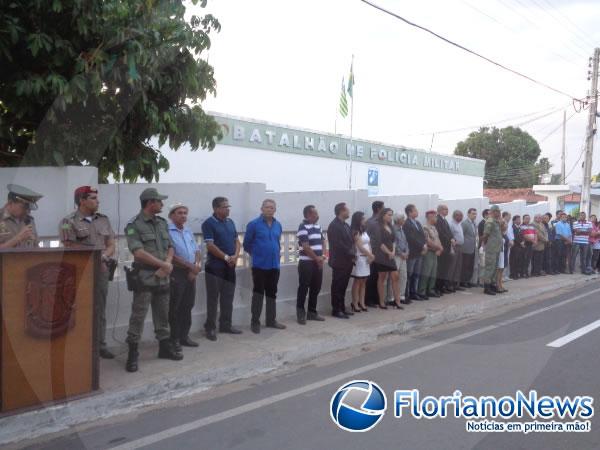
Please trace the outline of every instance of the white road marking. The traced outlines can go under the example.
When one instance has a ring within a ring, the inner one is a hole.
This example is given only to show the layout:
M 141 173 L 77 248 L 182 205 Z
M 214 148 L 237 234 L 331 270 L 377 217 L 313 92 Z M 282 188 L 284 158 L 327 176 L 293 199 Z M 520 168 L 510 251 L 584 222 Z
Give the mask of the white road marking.
M 184 424 L 179 425 L 114 447 L 110 450 L 132 450 L 147 446 L 228 419 L 294 397 L 310 392 L 331 384 L 353 379 L 362 374 L 409 358 L 447 345 L 506 326 L 551 310 L 555 309 L 596 293 L 600 292 L 599 288 L 552 305 L 538 309 L 514 318 L 505 320 L 493 325 L 491 325 L 415 349 L 396 356 L 330 377 L 326 379 L 266 398 L 248 403 L 231 409 Z
M 548 348 L 549 347 L 559 348 L 598 328 L 600 328 L 600 320 L 591 323 L 562 337 L 558 339 L 547 344 Z

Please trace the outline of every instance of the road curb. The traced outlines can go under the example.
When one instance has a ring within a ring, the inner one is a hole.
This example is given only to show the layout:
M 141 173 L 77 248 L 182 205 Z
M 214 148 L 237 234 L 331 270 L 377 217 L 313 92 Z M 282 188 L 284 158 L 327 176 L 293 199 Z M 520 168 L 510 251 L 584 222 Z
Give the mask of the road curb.
M 569 282 L 561 281 L 525 291 L 517 290 L 466 305 L 445 305 L 441 303 L 434 304 L 424 313 L 410 314 L 403 320 L 383 324 L 367 329 L 354 329 L 350 332 L 322 339 L 309 346 L 299 346 L 291 350 L 281 351 L 268 351 L 251 362 L 235 363 L 208 371 L 166 377 L 158 382 L 112 392 L 106 392 L 69 402 L 50 406 L 42 410 L 25 412 L 0 418 L 0 444 L 16 443 L 24 438 L 33 439 L 48 434 L 63 431 L 71 427 L 132 412 L 147 406 L 155 405 L 199 393 L 215 386 L 269 372 L 291 363 L 302 363 L 324 354 L 371 343 L 382 336 L 394 333 L 403 334 L 426 330 L 435 326 L 445 324 L 472 317 L 550 292 L 559 288 L 568 288 L 583 284 L 580 278 Z M 598 275 L 587 277 L 585 281 L 598 280 Z

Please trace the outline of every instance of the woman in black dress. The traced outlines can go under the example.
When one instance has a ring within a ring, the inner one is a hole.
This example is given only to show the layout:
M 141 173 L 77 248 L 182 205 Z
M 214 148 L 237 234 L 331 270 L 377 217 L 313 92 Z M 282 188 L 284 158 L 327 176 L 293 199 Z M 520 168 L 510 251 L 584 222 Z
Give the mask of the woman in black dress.
M 388 275 L 391 279 L 392 289 L 394 296 L 394 302 L 393 307 L 399 309 L 403 309 L 400 303 L 399 280 L 399 275 L 395 260 L 395 236 L 392 223 L 393 221 L 393 210 L 389 208 L 385 208 L 379 213 L 377 230 L 374 237 L 372 245 L 378 276 L 377 286 L 379 299 L 379 308 L 383 309 L 387 309 L 385 302 L 386 286 Z

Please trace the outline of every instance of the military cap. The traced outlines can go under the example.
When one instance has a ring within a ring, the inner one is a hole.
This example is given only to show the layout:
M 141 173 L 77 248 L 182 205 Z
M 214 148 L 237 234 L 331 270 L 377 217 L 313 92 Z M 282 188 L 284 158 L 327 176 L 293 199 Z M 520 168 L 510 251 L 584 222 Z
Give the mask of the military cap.
M 86 195 L 91 194 L 97 194 L 98 192 L 97 188 L 91 187 L 93 186 L 89 186 L 85 185 L 87 186 L 81 186 L 77 188 L 74 192 L 74 200 L 76 204 L 78 204 L 81 198 Z
M 37 209 L 37 205 L 36 202 L 44 196 L 39 193 L 20 185 L 14 184 L 8 184 L 7 188 L 9 192 L 8 196 L 9 200 L 19 201 L 28 205 L 31 210 Z
M 154 188 L 146 188 L 140 195 L 140 200 L 163 200 L 168 198 L 168 196 L 157 193 L 159 192 Z
M 188 206 L 185 204 L 181 202 L 177 202 L 179 203 L 172 204 L 169 208 L 169 212 L 168 214 L 170 215 L 176 210 L 180 208 L 184 208 L 189 210 Z
M 493 205 L 490 207 L 490 211 L 500 211 L 500 207 L 497 205 Z

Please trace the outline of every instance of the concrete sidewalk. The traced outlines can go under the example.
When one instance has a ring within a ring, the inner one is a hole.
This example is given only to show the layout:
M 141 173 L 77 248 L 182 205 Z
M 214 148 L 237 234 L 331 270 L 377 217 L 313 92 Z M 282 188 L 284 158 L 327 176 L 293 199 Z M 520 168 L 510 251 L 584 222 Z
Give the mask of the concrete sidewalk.
M 244 334 L 237 336 L 219 334 L 217 342 L 211 342 L 198 335 L 192 337 L 200 342 L 200 348 L 184 348 L 184 361 L 177 362 L 156 359 L 157 344 L 146 344 L 141 348 L 139 372 L 132 374 L 124 372 L 126 351 L 123 347 L 115 360 L 101 360 L 101 391 L 95 395 L 70 402 L 51 406 L 44 409 L 0 418 L 0 444 L 15 442 L 26 436 L 30 439 L 49 433 L 61 431 L 75 425 L 130 412 L 148 405 L 154 405 L 200 392 L 214 386 L 268 372 L 290 363 L 302 363 L 333 351 L 346 349 L 375 341 L 381 336 L 392 333 L 406 333 L 426 330 L 434 326 L 459 320 L 509 305 L 532 299 L 539 295 L 570 287 L 579 287 L 600 276 L 560 275 L 507 282 L 506 286 L 510 292 L 494 296 L 483 295 L 481 287 L 422 302 L 414 302 L 403 310 L 382 310 L 370 308 L 368 313 L 355 314 L 350 320 L 334 319 L 329 315 L 327 305 L 322 305 L 326 322 L 308 322 L 306 326 L 297 325 L 294 317 L 279 318 L 289 327 L 283 331 L 264 328 L 258 336 L 250 332 L 249 325 L 243 328 Z

